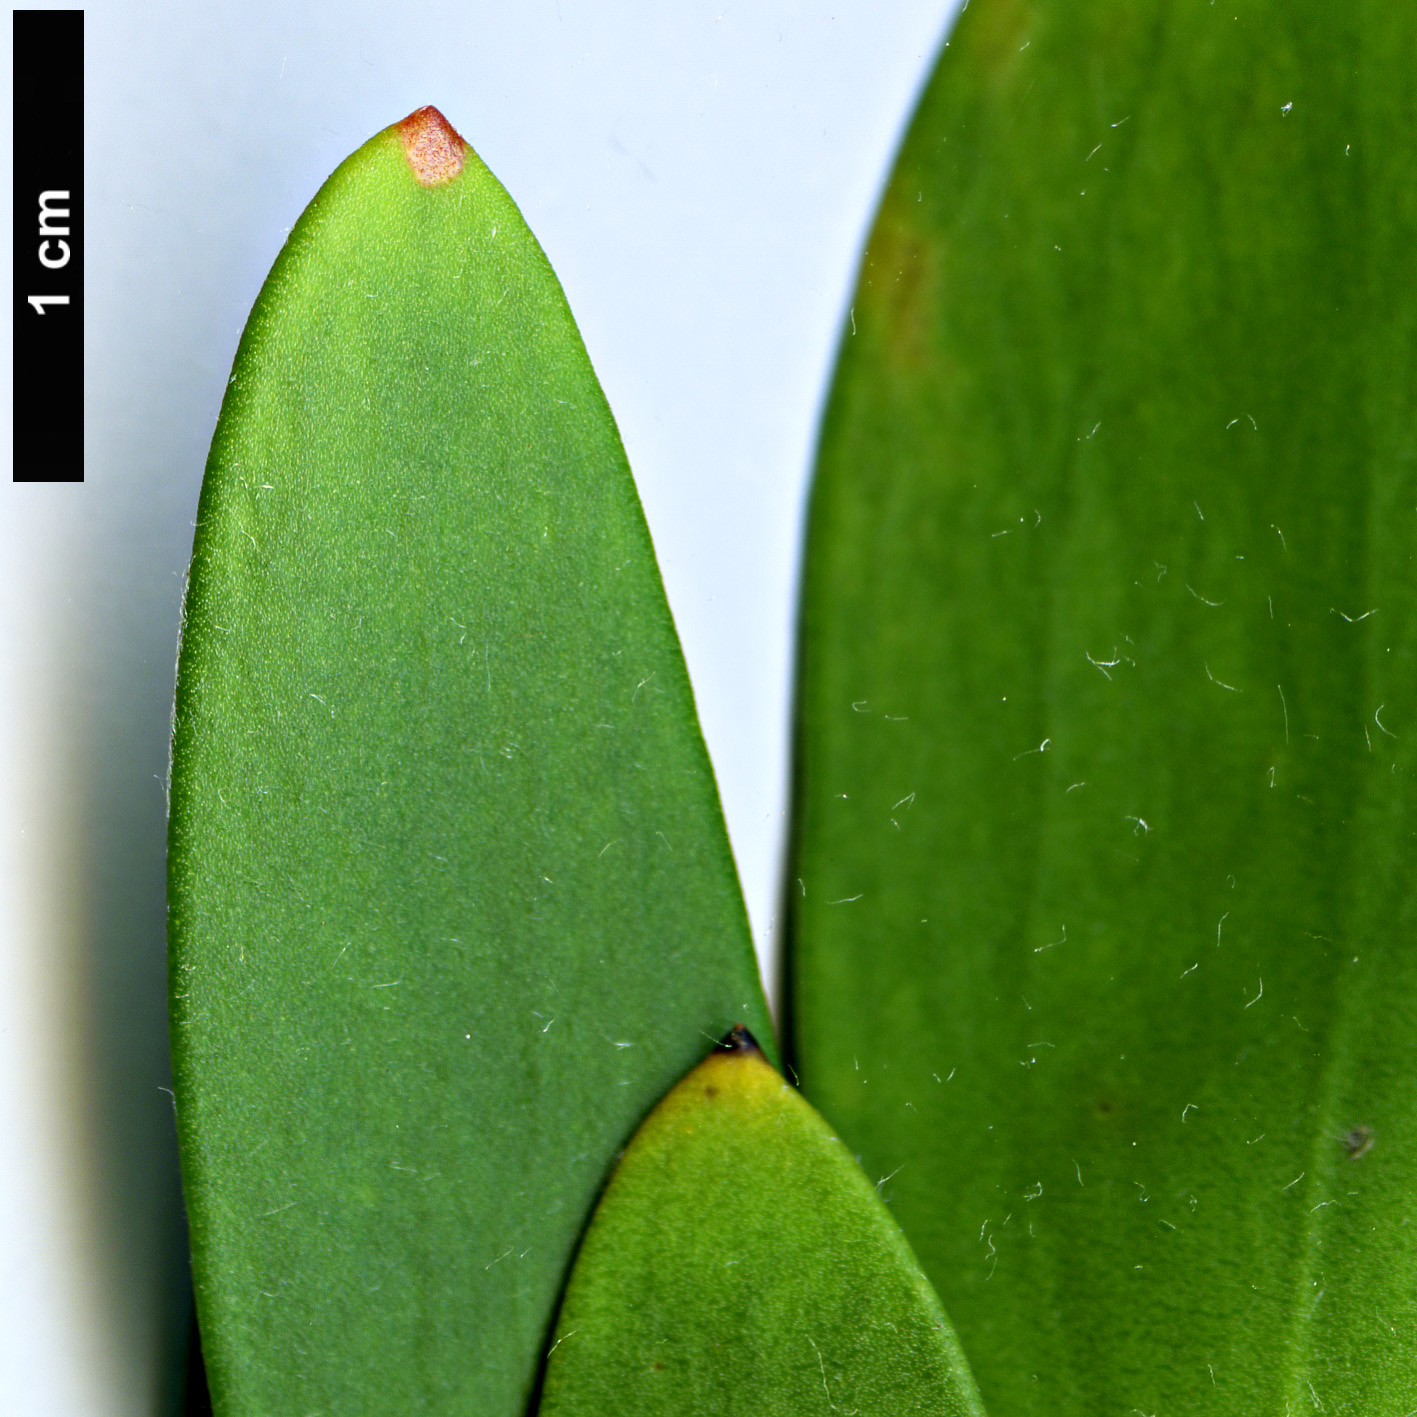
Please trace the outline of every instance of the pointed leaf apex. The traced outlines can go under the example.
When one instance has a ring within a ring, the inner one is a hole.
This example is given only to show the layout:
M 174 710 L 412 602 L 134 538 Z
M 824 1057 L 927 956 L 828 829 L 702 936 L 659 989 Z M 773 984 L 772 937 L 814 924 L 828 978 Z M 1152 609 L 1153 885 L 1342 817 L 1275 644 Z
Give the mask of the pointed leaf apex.
M 754 1036 L 743 1024 L 736 1024 L 716 1046 L 715 1052 L 734 1054 L 761 1054 L 761 1048 Z
M 410 167 L 419 183 L 428 187 L 446 184 L 458 176 L 464 167 L 468 145 L 436 107 L 429 105 L 414 111 L 396 126 Z

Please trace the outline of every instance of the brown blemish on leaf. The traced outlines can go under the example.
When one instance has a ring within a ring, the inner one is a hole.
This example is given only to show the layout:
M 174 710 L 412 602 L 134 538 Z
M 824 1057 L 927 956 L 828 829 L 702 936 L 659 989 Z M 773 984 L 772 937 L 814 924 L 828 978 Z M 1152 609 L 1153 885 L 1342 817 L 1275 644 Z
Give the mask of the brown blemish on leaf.
M 900 194 L 891 192 L 884 203 L 866 252 L 856 318 L 869 321 L 887 367 L 894 373 L 925 373 L 933 367 L 931 357 L 940 290 L 940 253 L 938 237 L 932 241 Z
M 961 36 L 972 61 L 998 90 L 1014 86 L 1027 61 L 1035 57 L 1029 53 L 1040 7 L 1031 0 L 996 0 L 993 4 L 979 7 L 969 18 L 968 27 L 961 25 Z
M 410 167 L 419 183 L 429 187 L 447 184 L 459 175 L 465 163 L 467 144 L 435 106 L 426 106 L 415 111 L 396 126 Z

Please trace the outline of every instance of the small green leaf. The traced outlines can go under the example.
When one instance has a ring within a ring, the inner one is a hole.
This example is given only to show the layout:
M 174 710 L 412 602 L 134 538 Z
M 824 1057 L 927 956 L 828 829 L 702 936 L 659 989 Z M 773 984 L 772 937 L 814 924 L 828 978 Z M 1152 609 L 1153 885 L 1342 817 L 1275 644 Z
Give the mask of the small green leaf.
M 836 1413 L 883 1417 L 912 1413 L 983 1417 L 974 1383 L 939 1301 L 874 1187 L 818 1115 L 766 1062 L 749 1034 L 739 1029 L 668 1094 L 639 1130 L 611 1179 L 578 1255 L 550 1356 L 540 1417 L 681 1417 L 685 1414 L 751 1414 L 755 1417 L 806 1417 Z
M 717 796 L 645 524 L 614 425 L 554 275 L 509 197 L 433 109 L 375 137 L 335 172 L 296 226 L 258 300 L 237 356 L 201 498 L 177 692 L 171 818 L 172 1021 L 182 1150 L 203 1341 L 219 1414 L 450 1413 L 505 1417 L 523 1413 L 574 1245 L 614 1158 L 646 1111 L 735 1017 L 768 1026 Z
M 995 1414 L 1354 1414 L 1407 1417 L 1417 1405 L 1417 363 L 1417 6 L 1258 0 L 973 0 L 922 99 L 868 247 L 824 427 L 806 559 L 793 928 L 795 1057 L 806 1092 L 874 1175 L 896 1170 L 894 1208 L 952 1316 Z

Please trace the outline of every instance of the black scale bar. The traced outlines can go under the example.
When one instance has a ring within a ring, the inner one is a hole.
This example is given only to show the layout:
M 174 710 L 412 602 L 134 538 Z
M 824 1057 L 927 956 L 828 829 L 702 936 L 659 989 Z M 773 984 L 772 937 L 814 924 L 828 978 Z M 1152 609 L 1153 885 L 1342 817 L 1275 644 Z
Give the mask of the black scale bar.
M 13 12 L 14 173 L 13 200 L 13 480 L 17 482 L 83 482 L 83 10 Z

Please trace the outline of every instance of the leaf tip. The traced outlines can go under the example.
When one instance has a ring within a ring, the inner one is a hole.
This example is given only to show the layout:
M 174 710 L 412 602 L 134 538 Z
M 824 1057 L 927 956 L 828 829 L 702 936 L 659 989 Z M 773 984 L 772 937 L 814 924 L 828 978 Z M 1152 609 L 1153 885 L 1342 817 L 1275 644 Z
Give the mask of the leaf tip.
M 398 124 L 397 129 L 408 162 L 418 183 L 427 187 L 445 185 L 458 176 L 464 167 L 468 145 L 436 107 L 429 105 L 416 110 Z

